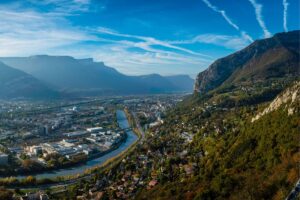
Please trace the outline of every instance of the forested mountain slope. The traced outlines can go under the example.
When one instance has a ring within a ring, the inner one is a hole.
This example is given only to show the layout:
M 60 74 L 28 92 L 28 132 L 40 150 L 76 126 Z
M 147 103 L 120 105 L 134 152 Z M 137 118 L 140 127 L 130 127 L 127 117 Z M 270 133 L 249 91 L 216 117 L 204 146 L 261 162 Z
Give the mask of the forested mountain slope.
M 136 146 L 135 150 L 115 166 L 107 171 L 96 173 L 91 181 L 85 184 L 85 188 L 91 187 L 94 192 L 100 192 L 103 199 L 163 199 L 167 200 L 198 199 L 208 200 L 212 199 L 255 200 L 284 199 L 289 193 L 299 178 L 300 146 L 299 142 L 300 116 L 300 100 L 298 96 L 300 92 L 300 84 L 299 80 L 289 85 L 275 97 L 271 101 L 251 104 L 246 98 L 253 98 L 249 96 L 243 97 L 247 104 L 228 104 L 221 101 L 215 101 L 216 91 L 214 95 L 208 94 L 201 96 L 196 95 L 184 101 L 168 112 L 162 125 L 151 128 L 147 133 L 144 141 Z M 80 183 L 68 190 L 68 197 L 72 198 L 81 193 L 82 187 Z M 259 119 L 251 120 L 260 114 Z M 286 94 L 294 94 L 290 96 Z
M 153 131 L 158 133 L 148 138 L 148 148 L 152 151 L 160 151 L 163 156 L 162 158 L 154 158 L 154 171 L 159 184 L 150 190 L 142 189 L 137 197 L 139 199 L 255 199 L 284 199 L 299 177 L 298 170 L 298 164 L 300 160 L 299 146 L 300 110 L 300 98 L 294 98 L 286 101 L 271 111 L 263 115 L 252 123 L 251 119 L 273 103 L 263 104 L 256 106 L 246 106 L 227 108 L 214 104 L 209 104 L 205 101 L 201 103 L 182 105 L 171 112 L 164 125 Z M 282 93 L 277 99 L 287 92 L 300 94 L 299 81 Z M 184 132 L 188 133 L 194 137 L 193 142 L 189 143 L 184 140 Z

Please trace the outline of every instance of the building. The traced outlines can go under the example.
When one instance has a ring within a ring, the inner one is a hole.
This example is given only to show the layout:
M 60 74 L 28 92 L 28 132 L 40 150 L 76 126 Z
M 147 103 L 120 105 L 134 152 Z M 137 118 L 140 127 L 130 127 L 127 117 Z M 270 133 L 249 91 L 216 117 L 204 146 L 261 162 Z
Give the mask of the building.
M 8 155 L 3 153 L 0 153 L 0 165 L 7 165 L 8 163 Z
M 110 148 L 112 146 L 112 142 L 109 142 L 107 141 L 102 145 L 108 148 Z
M 100 131 L 104 129 L 101 127 L 94 127 L 92 128 L 87 128 L 86 130 L 91 133 L 99 132 Z
M 49 143 L 45 143 L 41 144 L 42 147 L 44 151 L 45 151 L 49 154 L 52 154 L 57 153 L 55 146 Z
M 148 185 L 150 188 L 151 188 L 157 185 L 158 183 L 158 181 L 154 179 L 155 180 L 151 180 Z
M 66 139 L 62 139 L 64 140 L 60 141 L 60 144 L 66 147 L 73 147 L 74 145 L 75 140 Z
M 42 150 L 43 150 L 41 146 L 30 146 L 25 149 L 31 154 L 34 155 L 42 154 Z
M 92 150 L 88 149 L 84 149 L 82 152 L 86 155 L 90 155 L 92 152 Z
M 48 126 L 43 126 L 39 127 L 38 133 L 41 135 L 48 135 L 49 134 L 49 130 Z
M 47 200 L 49 199 L 48 195 L 43 193 L 44 192 L 39 192 L 35 193 L 27 193 L 25 196 L 21 197 L 21 200 Z
M 77 132 L 64 133 L 63 135 L 69 137 L 69 138 L 82 136 L 88 133 L 84 131 L 79 131 Z

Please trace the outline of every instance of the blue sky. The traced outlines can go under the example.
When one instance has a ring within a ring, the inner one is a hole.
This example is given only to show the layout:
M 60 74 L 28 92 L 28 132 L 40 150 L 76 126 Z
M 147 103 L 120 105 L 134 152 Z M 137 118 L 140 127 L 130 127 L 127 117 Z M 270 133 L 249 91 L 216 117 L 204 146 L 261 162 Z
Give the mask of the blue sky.
M 216 59 L 227 55 L 243 48 L 255 40 L 270 37 L 278 32 L 298 30 L 300 25 L 299 0 L 14 0 L 0 0 L 0 56 L 27 56 L 39 54 L 62 55 L 69 55 L 79 58 L 91 57 L 98 61 L 103 61 L 109 66 L 113 67 L 126 74 L 142 74 L 157 73 L 165 75 L 182 74 L 188 74 L 193 77 L 199 72 L 205 69 Z

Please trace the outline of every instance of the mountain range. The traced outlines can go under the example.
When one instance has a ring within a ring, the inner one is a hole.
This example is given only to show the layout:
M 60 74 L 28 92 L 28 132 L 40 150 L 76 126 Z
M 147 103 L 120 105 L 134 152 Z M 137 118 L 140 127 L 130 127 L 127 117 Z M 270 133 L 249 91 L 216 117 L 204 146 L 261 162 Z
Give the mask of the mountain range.
M 292 31 L 285 33 L 279 33 L 270 38 L 256 41 L 247 47 L 226 57 L 217 60 L 204 71 L 199 73 L 196 79 L 194 88 L 195 92 L 204 93 L 217 87 L 223 85 L 232 85 L 251 84 L 256 82 L 279 78 L 294 77 L 299 77 L 300 73 L 299 57 L 300 53 L 300 31 Z
M 130 76 L 120 73 L 115 69 L 107 66 L 102 62 L 94 62 L 92 58 L 82 59 L 78 59 L 68 56 L 55 56 L 41 55 L 26 57 L 0 57 L 2 71 L 0 78 L 1 88 L 0 97 L 10 98 L 21 97 L 35 98 L 39 97 L 70 96 L 116 95 L 149 94 L 183 92 L 191 92 L 194 84 L 194 90 L 197 93 L 204 93 L 222 86 L 236 86 L 247 85 L 268 80 L 283 78 L 297 78 L 300 74 L 299 57 L 300 53 L 300 31 L 292 31 L 285 33 L 279 33 L 270 38 L 256 41 L 247 47 L 237 52 L 223 58 L 217 60 L 204 71 L 199 73 L 195 82 L 188 75 L 166 76 L 162 76 L 158 74 L 154 74 L 139 76 Z
M 33 98 L 37 97 L 44 98 L 58 97 L 59 94 L 37 79 L 30 75 L 24 72 L 17 69 L 12 68 L 0 62 L 0 98 L 13 98 L 17 97 L 24 98 Z
M 94 62 L 92 58 L 82 59 L 78 59 L 68 56 L 59 56 L 37 55 L 38 56 L 22 57 L 4 57 L 0 58 L 0 62 L 3 62 L 5 65 L 23 72 L 40 81 L 35 83 L 37 88 L 40 83 L 40 87 L 45 86 L 61 93 L 78 96 L 87 95 L 111 95 L 116 94 L 120 95 L 141 94 L 170 93 L 175 92 L 191 92 L 193 87 L 194 80 L 187 75 L 169 76 L 165 77 L 157 74 L 153 74 L 140 76 L 131 76 L 125 75 L 110 67 L 101 62 Z M 12 91 L 18 90 L 17 86 L 11 85 L 8 89 Z M 27 92 L 31 94 L 36 93 L 28 88 Z M 25 82 L 22 84 L 26 85 L 28 83 Z M 5 77 L 5 73 L 1 75 Z

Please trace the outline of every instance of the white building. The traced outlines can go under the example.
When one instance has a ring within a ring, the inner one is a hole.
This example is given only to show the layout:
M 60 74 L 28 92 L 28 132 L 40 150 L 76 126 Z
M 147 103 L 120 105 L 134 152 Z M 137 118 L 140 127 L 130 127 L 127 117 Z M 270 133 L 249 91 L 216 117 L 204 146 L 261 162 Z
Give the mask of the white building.
M 66 147 L 73 147 L 74 145 L 73 141 L 71 140 L 64 139 L 58 143 L 60 143 L 60 144 Z
M 98 132 L 104 129 L 101 127 L 94 127 L 92 128 L 87 128 L 86 130 L 91 133 Z

